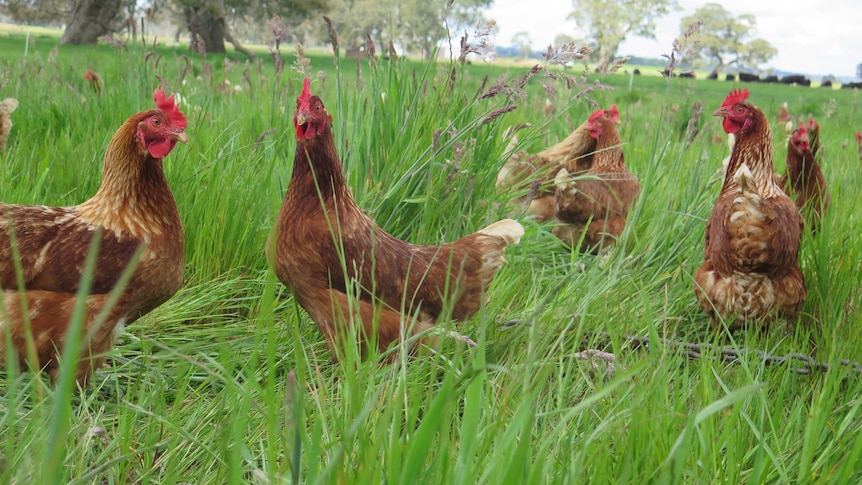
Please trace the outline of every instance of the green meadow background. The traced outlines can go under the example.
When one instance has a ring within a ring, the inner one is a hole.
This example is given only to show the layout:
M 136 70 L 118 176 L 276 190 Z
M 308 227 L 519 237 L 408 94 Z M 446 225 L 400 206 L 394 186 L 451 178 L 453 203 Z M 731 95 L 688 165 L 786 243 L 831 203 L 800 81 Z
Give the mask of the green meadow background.
M 333 59 L 331 49 L 311 49 L 303 66 L 291 46 L 281 46 L 282 72 L 265 49 L 251 63 L 239 54 L 200 57 L 181 46 L 58 47 L 56 33 L 34 33 L 25 51 L 25 33 L 0 30 L 0 96 L 19 99 L 12 134 L 0 159 L 0 201 L 70 206 L 88 199 L 98 188 L 105 147 L 116 129 L 133 113 L 152 107 L 152 91 L 159 85 L 182 96 L 189 140 L 165 158 L 165 170 L 180 209 L 186 236 L 185 286 L 170 301 L 128 327 L 86 390 L 51 389 L 45 376 L 10 369 L 0 372 L 0 482 L 5 483 L 732 483 L 853 483 L 862 479 L 862 381 L 858 368 L 837 365 L 840 359 L 862 360 L 860 197 L 859 156 L 853 135 L 862 128 L 858 91 L 750 84 L 751 100 L 773 120 L 783 101 L 795 115 L 814 114 L 822 126 L 823 168 L 834 199 L 818 237 L 805 233 L 800 258 L 810 293 L 798 321 L 777 323 L 767 331 L 715 332 L 693 298 L 692 275 L 701 263 L 705 223 L 721 185 L 713 177 L 729 151 L 719 121 L 710 115 L 737 83 L 628 75 L 632 65 L 602 79 L 580 65 L 564 72 L 586 80 L 572 89 L 540 72 L 520 91 L 479 100 L 488 87 L 504 80 L 511 85 L 527 73 L 530 65 L 376 60 Z M 563 247 L 550 233 L 550 226 L 523 219 L 527 235 L 507 252 L 507 261 L 489 291 L 490 302 L 470 321 L 440 323 L 480 342 L 476 349 L 443 337 L 439 349 L 384 365 L 349 348 L 341 364 L 334 364 L 316 327 L 265 265 L 264 246 L 290 177 L 295 142 L 292 118 L 304 67 L 335 121 L 336 138 L 350 186 L 360 206 L 391 234 L 417 243 L 436 244 L 462 237 L 508 215 L 504 202 L 514 195 L 494 189 L 496 174 L 507 158 L 505 129 L 524 122 L 519 148 L 537 152 L 564 137 L 598 105 L 618 104 L 626 161 L 643 188 L 620 243 L 604 257 L 583 255 Z M 626 334 L 761 350 L 776 356 L 798 351 L 833 366 L 828 372 L 796 373 L 799 362 L 770 367 L 752 353 L 731 364 L 712 351 L 693 361 L 669 345 L 633 350 Z M 615 372 L 579 359 L 574 354 L 590 347 L 615 353 Z M 776 169 L 783 173 L 787 135 L 774 125 Z M 703 105 L 696 136 L 685 144 L 693 104 Z M 102 94 L 92 91 L 83 78 L 88 67 L 102 76 Z M 489 120 L 488 114 L 511 105 L 515 109 Z M 556 91 L 552 100 L 541 83 Z

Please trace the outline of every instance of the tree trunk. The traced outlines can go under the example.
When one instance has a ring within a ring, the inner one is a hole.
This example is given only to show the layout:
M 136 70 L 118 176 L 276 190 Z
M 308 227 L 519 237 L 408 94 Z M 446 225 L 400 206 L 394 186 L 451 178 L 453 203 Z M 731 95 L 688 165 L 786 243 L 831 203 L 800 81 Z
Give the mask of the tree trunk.
M 251 51 L 245 47 L 238 41 L 233 37 L 229 29 L 225 28 L 223 37 L 234 46 L 235 50 L 244 54 L 252 59 L 256 59 L 256 55 Z
M 185 6 L 184 13 L 186 24 L 191 36 L 191 49 L 195 50 L 197 41 L 199 36 L 204 45 L 205 52 L 210 53 L 225 53 L 224 37 L 225 33 L 225 24 L 223 2 L 218 1 L 196 6 Z
M 723 63 L 720 63 L 716 65 L 715 66 L 707 77 L 710 79 L 717 78 L 718 74 L 719 71 L 725 67 Z
M 87 44 L 96 44 L 98 37 L 114 32 L 120 19 L 121 0 L 76 0 L 72 8 L 72 12 L 60 42 L 64 44 L 82 45 Z

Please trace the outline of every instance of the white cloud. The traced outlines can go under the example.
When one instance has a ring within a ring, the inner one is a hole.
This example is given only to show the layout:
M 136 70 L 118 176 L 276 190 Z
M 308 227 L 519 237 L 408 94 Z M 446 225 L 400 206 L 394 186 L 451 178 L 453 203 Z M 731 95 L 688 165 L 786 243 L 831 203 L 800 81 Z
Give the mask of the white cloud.
M 722 0 L 723 7 L 735 15 L 750 13 L 757 18 L 757 37 L 762 37 L 774 45 L 780 53 L 767 65 L 777 69 L 814 75 L 855 76 L 855 66 L 862 61 L 862 37 L 858 33 L 858 24 L 862 19 L 862 0 L 836 0 L 820 5 L 810 1 L 790 0 Z M 578 38 L 586 35 L 578 31 L 574 22 L 565 18 L 574 9 L 570 0 L 542 0 L 541 4 L 519 0 L 496 0 L 486 14 L 498 24 L 497 45 L 509 45 L 515 33 L 523 31 L 528 33 L 536 50 L 544 50 L 558 34 L 565 33 Z M 645 57 L 657 57 L 670 52 L 672 40 L 680 35 L 681 18 L 694 12 L 705 1 L 679 0 L 681 10 L 659 19 L 655 40 L 631 37 L 622 44 L 618 54 Z

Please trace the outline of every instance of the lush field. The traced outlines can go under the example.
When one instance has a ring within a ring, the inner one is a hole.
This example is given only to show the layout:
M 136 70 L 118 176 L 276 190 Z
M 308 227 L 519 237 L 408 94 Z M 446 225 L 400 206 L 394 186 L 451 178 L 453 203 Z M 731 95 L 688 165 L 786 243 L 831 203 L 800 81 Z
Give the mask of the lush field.
M 691 276 L 702 261 L 704 225 L 720 186 L 708 183 L 728 151 L 718 120 L 710 116 L 734 84 L 643 76 L 613 75 L 600 80 L 615 89 L 587 93 L 604 106 L 619 104 L 627 165 L 640 179 L 642 192 L 622 242 L 605 257 L 584 256 L 560 246 L 546 226 L 523 220 L 527 233 L 495 280 L 488 305 L 470 322 L 441 324 L 472 336 L 479 348 L 444 339 L 439 350 L 384 366 L 348 351 L 342 364 L 333 364 L 319 331 L 266 268 L 263 246 L 289 180 L 294 146 L 291 119 L 302 76 L 293 70 L 293 52 L 282 52 L 287 67 L 279 75 L 270 57 L 252 64 L 237 56 L 200 56 L 166 48 L 56 47 L 56 37 L 35 35 L 25 59 L 23 33 L 0 33 L 0 96 L 19 99 L 12 136 L 0 158 L 0 201 L 72 206 L 97 190 L 104 148 L 117 127 L 132 113 L 150 107 L 157 83 L 183 95 L 190 144 L 178 146 L 164 162 L 186 232 L 186 285 L 173 299 L 129 327 L 90 386 L 81 393 L 54 392 L 43 375 L 0 373 L 0 480 L 4 483 L 492 483 L 850 483 L 862 480 L 862 376 L 843 366 L 805 376 L 790 371 L 795 365 L 768 366 L 753 355 L 727 364 L 708 351 L 697 361 L 660 344 L 638 352 L 625 344 L 624 334 L 760 349 L 778 355 L 797 351 L 834 365 L 838 359 L 862 360 L 859 205 L 859 162 L 853 136 L 862 126 L 859 99 L 855 92 L 751 84 L 751 99 L 772 118 L 783 100 L 794 114 L 814 113 L 822 125 L 824 170 L 834 196 L 829 215 L 816 239 L 806 234 L 800 259 L 810 293 L 799 320 L 774 326 L 769 332 L 714 333 L 694 299 Z M 506 159 L 504 129 L 527 121 L 534 126 L 520 132 L 522 148 L 538 151 L 568 134 L 594 109 L 575 89 L 537 75 L 526 86 L 526 95 L 477 100 L 479 93 L 500 79 L 518 80 L 527 70 L 480 65 L 429 64 L 404 60 L 370 64 L 341 58 L 337 72 L 331 55 L 310 56 L 310 71 L 331 113 L 350 185 L 359 203 L 390 233 L 415 242 L 438 243 L 466 235 L 506 215 L 501 205 L 510 195 L 494 190 L 495 175 Z M 616 354 L 616 374 L 597 373 L 574 353 L 597 347 Z M 689 147 L 684 142 L 692 103 L 704 104 L 698 133 Z M 539 81 L 549 82 L 558 93 L 555 115 L 544 114 L 546 95 Z M 97 96 L 83 81 L 87 67 L 103 76 L 103 92 Z M 784 133 L 776 133 L 775 148 L 780 172 L 786 151 Z M 510 104 L 518 109 L 483 123 L 486 114 Z M 242 90 L 215 88 L 226 79 Z

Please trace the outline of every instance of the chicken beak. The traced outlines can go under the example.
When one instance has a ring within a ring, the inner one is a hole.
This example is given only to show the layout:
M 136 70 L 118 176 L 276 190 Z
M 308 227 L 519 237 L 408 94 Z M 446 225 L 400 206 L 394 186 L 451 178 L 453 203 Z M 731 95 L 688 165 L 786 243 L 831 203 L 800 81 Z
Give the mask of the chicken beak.
M 173 133 L 172 132 L 171 138 L 172 140 L 181 142 L 185 144 L 189 143 L 188 142 L 188 138 L 185 132 L 183 131 L 177 131 Z
M 724 107 L 720 107 L 720 108 L 716 110 L 713 112 L 713 116 L 722 116 L 722 117 L 726 116 L 726 111 Z
M 308 121 L 308 119 L 305 114 L 300 113 L 296 113 L 296 123 L 298 126 L 302 126 L 306 124 Z

